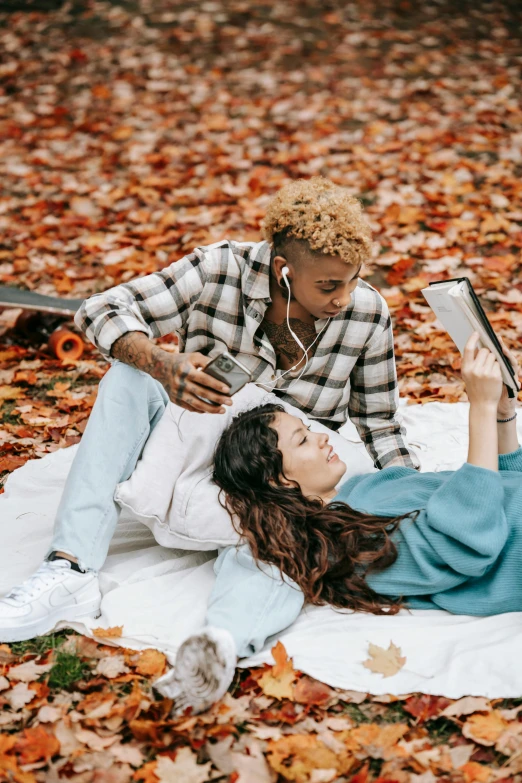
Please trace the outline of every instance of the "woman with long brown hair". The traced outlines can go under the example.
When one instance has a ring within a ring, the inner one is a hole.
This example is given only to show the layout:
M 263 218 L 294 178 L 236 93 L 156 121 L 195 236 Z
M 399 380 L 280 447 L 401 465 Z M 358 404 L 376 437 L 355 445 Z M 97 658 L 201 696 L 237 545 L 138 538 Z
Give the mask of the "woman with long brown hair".
M 459 470 L 425 474 L 397 465 L 374 473 L 352 476 L 343 481 L 346 466 L 333 451 L 326 434 L 309 432 L 300 418 L 289 415 L 282 406 L 270 404 L 239 414 L 220 438 L 215 454 L 213 479 L 222 490 L 222 498 L 242 539 L 239 549 L 230 548 L 219 555 L 217 568 L 230 568 L 229 591 L 241 590 L 245 607 L 244 626 L 253 623 L 248 613 L 248 595 L 254 595 L 256 583 L 245 578 L 239 583 L 230 564 L 239 556 L 242 567 L 274 569 L 293 592 L 313 604 L 328 604 L 342 609 L 393 615 L 401 608 L 445 609 L 456 614 L 488 615 L 522 610 L 522 585 L 520 563 L 522 547 L 522 452 L 517 438 L 515 400 L 508 397 L 495 356 L 486 349 L 477 350 L 478 334 L 471 336 L 464 353 L 462 371 L 470 404 L 468 460 Z M 207 701 L 222 695 L 227 677 L 231 677 L 230 648 L 245 654 L 237 640 L 244 639 L 244 629 L 227 622 L 226 592 L 211 601 L 208 616 L 213 643 L 195 668 L 195 652 L 208 632 L 191 638 L 178 658 L 184 673 L 184 696 L 190 700 L 191 665 L 204 680 L 202 662 L 212 662 L 212 677 L 206 679 Z M 260 626 L 266 633 L 256 643 L 262 645 L 268 635 L 277 633 L 296 619 L 301 605 L 294 604 L 294 614 L 282 605 L 272 606 Z

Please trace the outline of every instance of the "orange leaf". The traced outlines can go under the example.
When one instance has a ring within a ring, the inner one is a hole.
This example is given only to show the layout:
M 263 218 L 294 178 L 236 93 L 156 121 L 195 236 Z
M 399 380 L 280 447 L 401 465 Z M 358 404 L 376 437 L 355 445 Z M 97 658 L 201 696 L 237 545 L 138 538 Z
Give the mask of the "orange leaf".
M 350 778 L 350 783 L 367 783 L 369 770 L 369 764 L 365 762 L 365 764 L 355 775 Z
M 40 724 L 39 726 L 31 728 L 26 728 L 18 739 L 14 748 L 18 756 L 18 759 L 21 764 L 31 764 L 42 760 L 47 762 L 49 759 L 60 751 L 60 741 L 46 731 Z
M 332 770 L 336 776 L 327 779 L 333 780 L 339 775 L 344 775 L 350 770 L 354 763 L 354 757 L 347 751 L 334 751 L 329 748 L 315 735 L 287 735 L 278 740 L 269 742 L 267 749 L 267 759 L 270 766 L 286 780 L 291 780 L 297 783 L 308 783 L 314 770 Z
M 296 673 L 294 670 L 292 660 L 288 658 L 284 645 L 279 640 L 271 651 L 276 662 L 274 666 L 263 674 L 259 680 L 259 684 L 265 694 L 280 699 L 287 698 L 293 700 L 293 684 L 296 678 Z
M 23 772 L 19 769 L 16 757 L 11 754 L 17 740 L 16 736 L 4 734 L 0 734 L 0 780 L 13 781 L 16 783 L 36 783 L 36 779 L 31 772 Z
M 417 696 L 413 696 L 405 701 L 404 708 L 406 711 L 417 719 L 417 723 L 421 723 L 434 717 L 439 715 L 450 703 L 450 699 L 442 697 L 425 694 Z
M 482 714 L 478 713 L 470 716 L 465 723 L 462 729 L 462 735 L 484 746 L 493 746 L 505 729 L 508 728 L 509 724 L 496 709 L 487 714 Z
M 164 672 L 166 664 L 166 658 L 164 654 L 153 648 L 149 648 L 140 652 L 140 656 L 135 668 L 138 673 L 147 676 L 159 676 Z
M 397 745 L 397 743 L 409 729 L 408 725 L 396 723 L 398 724 L 364 724 L 357 727 L 351 731 L 351 739 L 358 743 L 368 755 L 374 758 L 378 758 L 388 760 L 398 757 L 404 757 L 406 753 L 403 747 Z
M 334 692 L 328 685 L 324 684 L 319 681 L 307 676 L 303 676 L 298 681 L 294 689 L 294 700 L 299 703 L 309 705 L 325 705 L 331 698 Z
M 477 762 L 469 761 L 461 767 L 459 771 L 463 774 L 466 783 L 473 783 L 476 781 L 479 783 L 487 783 L 492 776 L 492 770 L 485 766 Z
M 8 455 L 0 458 L 0 472 L 7 471 L 12 471 L 25 464 L 29 457 L 29 453 L 24 457 L 20 456 Z
M 17 370 L 12 380 L 16 383 L 24 382 L 30 385 L 35 385 L 38 379 L 36 373 L 32 370 Z
M 103 627 L 93 628 L 92 633 L 99 638 L 118 638 L 122 636 L 123 626 L 115 626 L 117 627 L 101 628 Z

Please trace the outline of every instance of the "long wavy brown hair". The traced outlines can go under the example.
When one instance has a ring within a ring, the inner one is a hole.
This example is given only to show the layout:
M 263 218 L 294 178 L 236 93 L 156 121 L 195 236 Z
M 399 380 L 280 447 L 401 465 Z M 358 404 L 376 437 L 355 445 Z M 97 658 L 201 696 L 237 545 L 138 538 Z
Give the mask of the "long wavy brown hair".
M 394 518 L 374 516 L 354 510 L 346 503 L 337 501 L 326 504 L 321 500 L 304 496 L 299 488 L 285 486 L 281 480 L 284 476 L 282 454 L 278 447 L 278 435 L 273 426 L 277 414 L 286 412 L 282 405 L 267 404 L 239 414 L 219 439 L 214 456 L 213 480 L 221 490 L 220 502 L 230 513 L 236 530 L 250 547 L 254 559 L 275 565 L 301 588 L 307 601 L 315 605 L 329 604 L 336 607 L 379 614 L 397 613 L 402 601 L 379 595 L 366 582 L 366 574 L 385 569 L 397 559 L 397 548 L 389 536 L 409 514 Z

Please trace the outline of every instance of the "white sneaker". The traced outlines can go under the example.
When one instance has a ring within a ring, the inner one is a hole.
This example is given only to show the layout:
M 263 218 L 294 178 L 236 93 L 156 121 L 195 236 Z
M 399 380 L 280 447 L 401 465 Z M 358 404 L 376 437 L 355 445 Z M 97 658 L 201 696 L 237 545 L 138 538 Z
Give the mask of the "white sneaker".
M 174 668 L 170 669 L 153 683 L 153 688 L 165 697 L 174 699 L 171 715 L 180 715 L 190 706 L 193 714 L 207 710 L 216 702 L 224 696 L 234 677 L 237 660 L 235 643 L 230 633 L 224 629 L 208 626 L 205 630 L 186 639 L 177 652 Z
M 70 561 L 63 559 L 51 561 L 45 560 L 33 574 L 21 584 L 14 587 L 7 595 L 0 599 L 0 642 L 10 642 L 23 641 L 51 632 L 57 623 L 62 620 L 73 620 L 86 615 L 98 614 L 101 602 L 101 596 L 97 574 L 92 572 L 81 573 L 72 569 Z

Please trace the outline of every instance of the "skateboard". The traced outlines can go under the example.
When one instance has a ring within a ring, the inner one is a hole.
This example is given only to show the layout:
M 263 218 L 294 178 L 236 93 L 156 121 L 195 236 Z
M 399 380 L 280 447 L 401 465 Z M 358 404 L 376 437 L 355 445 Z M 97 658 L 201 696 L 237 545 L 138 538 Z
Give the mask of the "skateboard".
M 0 285 L 0 309 L 7 308 L 23 309 L 17 319 L 14 328 L 18 335 L 28 341 L 45 341 L 51 353 L 61 360 L 76 360 L 80 358 L 84 349 L 84 343 L 81 337 L 71 330 L 61 326 L 64 322 L 72 318 L 82 303 L 83 299 L 66 299 L 40 294 L 36 292 Z

